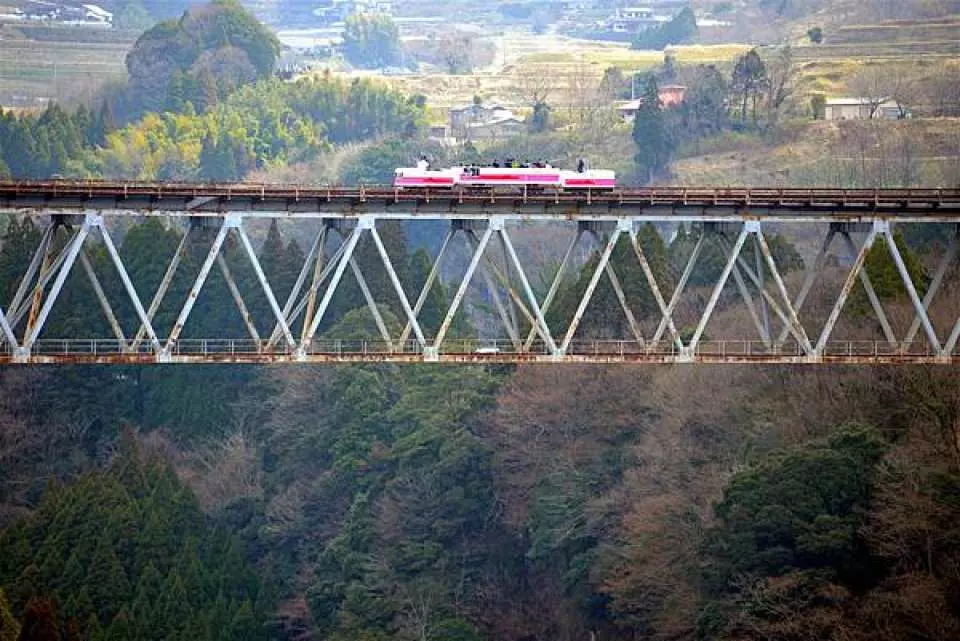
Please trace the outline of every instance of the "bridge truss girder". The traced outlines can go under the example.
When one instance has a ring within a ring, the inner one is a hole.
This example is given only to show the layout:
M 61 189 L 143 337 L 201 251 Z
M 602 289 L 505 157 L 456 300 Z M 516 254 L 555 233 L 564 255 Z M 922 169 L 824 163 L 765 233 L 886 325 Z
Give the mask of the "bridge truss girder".
M 101 213 L 53 214 L 43 228 L 41 239 L 9 304 L 0 308 L 0 363 L 10 363 L 373 362 L 596 362 L 957 363 L 960 316 L 946 334 L 938 334 L 928 312 L 957 258 L 960 228 L 956 223 L 948 246 L 922 299 L 894 239 L 889 219 L 830 223 L 815 260 L 807 269 L 800 291 L 792 298 L 767 240 L 769 221 L 758 218 L 705 222 L 684 269 L 669 296 L 656 277 L 637 235 L 646 219 L 625 217 L 612 221 L 579 221 L 547 291 L 539 298 L 518 255 L 508 224 L 521 221 L 519 216 L 500 215 L 452 220 L 418 297 L 412 303 L 378 231 L 376 214 L 324 219 L 283 306 L 261 265 L 247 231 L 247 222 L 263 217 L 255 213 L 230 213 L 217 218 L 192 219 L 147 307 L 129 275 Z M 41 339 L 42 333 L 71 273 L 82 269 L 113 336 L 101 340 Z M 250 339 L 215 338 L 184 340 L 180 337 L 215 266 L 224 279 Z M 380 333 L 380 340 L 348 345 L 316 337 L 349 268 Z M 898 339 L 865 268 L 866 259 L 878 236 L 884 239 L 914 313 L 910 328 Z M 477 276 L 509 340 L 501 350 L 446 338 Z M 217 231 L 168 334 L 159 335 L 152 322 L 167 297 L 196 228 L 212 223 Z M 825 322 L 817 331 L 801 313 L 838 237 L 853 260 Z M 724 251 L 724 264 L 688 338 L 678 328 L 677 313 L 707 243 L 714 243 Z M 631 335 L 615 341 L 581 341 L 576 334 L 604 277 L 613 289 Z M 585 238 L 601 249 L 571 318 L 561 332 L 554 333 L 546 318 Z M 655 329 L 647 334 L 631 309 L 621 278 L 611 261 L 615 246 L 625 237 L 658 309 Z M 371 239 L 403 312 L 404 327 L 398 336 L 391 335 L 355 254 L 365 235 Z M 436 335 L 426 336 L 420 320 L 424 305 L 444 270 L 452 245 L 463 242 L 470 255 Z M 849 340 L 838 348 L 830 340 L 849 298 L 859 281 L 885 338 L 866 346 Z M 127 336 L 87 255 L 85 243 L 98 234 L 139 322 L 135 334 Z M 272 331 L 263 336 L 222 252 L 230 236 L 235 237 L 270 308 Z M 704 341 L 705 332 L 731 279 L 749 315 L 756 337 Z M 673 216 L 659 222 L 684 224 Z M 852 234 L 865 234 L 858 247 Z M 327 248 L 338 237 L 333 253 Z

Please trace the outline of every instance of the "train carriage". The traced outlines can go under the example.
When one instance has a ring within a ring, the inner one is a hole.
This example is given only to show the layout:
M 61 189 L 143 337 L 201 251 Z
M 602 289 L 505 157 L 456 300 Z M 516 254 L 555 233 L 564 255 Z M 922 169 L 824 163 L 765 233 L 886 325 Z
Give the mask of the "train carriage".
M 571 171 L 548 167 L 455 167 L 444 169 L 432 169 L 422 166 L 407 168 L 396 168 L 393 187 L 401 188 L 490 187 L 524 187 L 568 189 L 574 190 L 585 189 L 613 189 L 615 185 L 615 172 L 608 170 Z

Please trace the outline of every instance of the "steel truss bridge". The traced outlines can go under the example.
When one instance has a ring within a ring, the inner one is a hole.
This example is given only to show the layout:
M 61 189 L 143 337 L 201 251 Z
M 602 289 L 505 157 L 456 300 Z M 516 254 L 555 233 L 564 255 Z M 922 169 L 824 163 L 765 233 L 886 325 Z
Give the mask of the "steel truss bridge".
M 0 364 L 65 363 L 488 362 L 799 363 L 959 363 L 960 309 L 953 324 L 935 328 L 929 311 L 955 263 L 960 242 L 960 190 L 714 189 L 663 188 L 601 192 L 395 190 L 388 188 L 354 188 L 54 181 L 0 184 L 0 212 L 30 216 L 43 234 L 14 294 L 0 309 Z M 119 219 L 182 219 L 186 232 L 156 291 L 148 292 L 132 281 L 112 237 Z M 389 220 L 445 222 L 446 232 L 420 295 L 409 299 L 378 231 L 378 222 Z M 274 217 L 317 231 L 291 292 L 275 292 L 263 270 L 247 230 L 249 222 Z M 44 337 L 44 328 L 73 270 L 85 273 L 112 334 L 96 340 Z M 223 274 L 250 337 L 246 339 L 180 337 L 214 267 Z M 640 225 L 650 222 L 663 225 L 696 224 L 701 231 L 683 272 L 669 292 L 658 282 L 636 234 Z M 348 269 L 356 279 L 381 335 L 377 341 L 327 341 L 315 336 Z M 566 226 L 571 236 L 550 289 L 538 297 L 512 237 L 549 224 Z M 893 239 L 894 228 L 903 223 L 946 226 L 949 242 L 922 298 Z M 911 303 L 912 324 L 897 336 L 863 265 L 876 239 L 883 238 Z M 786 231 L 805 226 L 823 238 L 797 292 L 790 294 L 767 238 L 773 226 Z M 405 315 L 402 333 L 390 335 L 354 253 L 362 238 L 371 238 Z M 446 337 L 477 276 L 502 325 L 504 340 L 479 342 Z M 170 330 L 161 334 L 153 321 L 185 256 L 188 240 L 204 229 L 216 231 L 185 300 L 168 301 L 180 310 Z M 616 294 L 631 333 L 618 340 L 588 340 L 577 334 L 601 278 L 608 280 Z M 600 257 L 571 319 L 561 332 L 552 331 L 545 317 L 586 243 L 597 243 Z M 707 243 L 722 247 L 726 261 L 692 330 L 680 332 L 677 313 Z M 635 318 L 610 258 L 620 239 L 629 242 L 660 315 L 653 321 Z M 470 257 L 455 287 L 441 327 L 428 336 L 419 322 L 422 308 L 457 242 L 466 247 Z M 856 285 L 863 287 L 883 334 L 883 340 L 834 340 L 832 334 Z M 254 319 L 221 251 L 230 235 L 237 239 L 272 310 L 270 319 Z M 140 324 L 135 331 L 122 327 L 86 252 L 99 236 Z M 705 331 L 731 278 L 750 316 L 743 336 L 707 340 Z M 845 276 L 827 317 L 815 324 L 804 313 L 804 303 L 838 246 Z

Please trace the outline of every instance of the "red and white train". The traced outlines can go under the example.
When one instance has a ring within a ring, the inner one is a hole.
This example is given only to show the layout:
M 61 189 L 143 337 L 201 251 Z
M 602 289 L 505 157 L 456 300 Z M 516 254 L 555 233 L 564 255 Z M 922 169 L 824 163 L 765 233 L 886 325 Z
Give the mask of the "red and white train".
M 557 169 L 549 166 L 539 167 L 454 167 L 443 169 L 431 169 L 422 165 L 417 167 L 396 169 L 393 185 L 398 188 L 416 188 L 493 187 L 497 186 L 522 187 L 550 187 L 566 189 L 613 189 L 615 185 L 615 172 L 610 170 L 594 170 L 574 171 Z

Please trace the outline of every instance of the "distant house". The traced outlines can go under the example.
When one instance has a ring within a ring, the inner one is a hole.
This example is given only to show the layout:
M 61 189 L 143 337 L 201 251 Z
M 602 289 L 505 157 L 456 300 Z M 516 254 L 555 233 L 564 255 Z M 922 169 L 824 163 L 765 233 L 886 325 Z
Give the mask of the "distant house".
M 482 122 L 472 123 L 468 125 L 465 138 L 471 141 L 487 141 L 508 139 L 520 135 L 526 131 L 526 125 L 522 119 L 510 114 Z
M 459 139 L 472 140 L 485 140 L 504 137 L 511 130 L 523 130 L 523 121 L 515 116 L 513 112 L 499 103 L 485 104 L 478 104 L 474 103 L 464 107 L 449 109 L 450 130 L 453 136 Z
M 883 119 L 895 120 L 904 117 L 902 107 L 897 101 L 890 98 L 884 98 L 878 102 L 867 98 L 859 97 L 843 97 L 826 99 L 824 116 L 825 120 L 840 120 Z M 909 117 L 909 111 L 905 117 Z
M 684 101 L 687 88 L 683 85 L 663 85 L 658 87 L 658 101 L 661 108 L 669 108 L 680 104 Z M 619 116 L 626 122 L 632 122 L 635 118 L 637 111 L 642 107 L 644 100 L 642 98 L 633 100 L 620 102 L 616 106 Z

